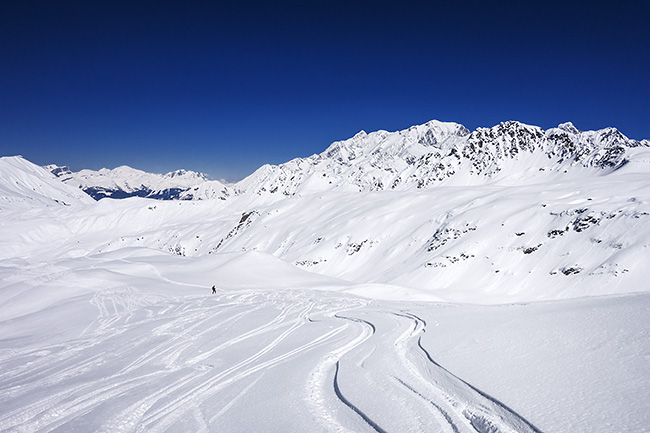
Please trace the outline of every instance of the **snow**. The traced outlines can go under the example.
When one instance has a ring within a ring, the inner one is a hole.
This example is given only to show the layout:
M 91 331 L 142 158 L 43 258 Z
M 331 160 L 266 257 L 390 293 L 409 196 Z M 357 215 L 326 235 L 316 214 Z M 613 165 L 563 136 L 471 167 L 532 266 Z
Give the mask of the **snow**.
M 650 142 L 631 140 L 612 127 L 596 131 L 580 131 L 569 122 L 547 130 L 515 121 L 503 122 L 491 128 L 479 128 L 472 132 L 459 123 L 432 121 L 400 131 L 390 132 L 382 130 L 369 133 L 362 131 L 349 139 L 332 143 L 325 151 L 307 158 L 297 158 L 280 165 L 266 165 L 236 184 L 225 185 L 218 181 L 209 181 L 200 173 L 180 170 L 163 175 L 147 173 L 125 166 L 110 170 L 71 172 L 68 167 L 46 166 L 48 170 L 60 176 L 63 182 L 82 189 L 97 200 L 104 198 L 146 197 L 160 199 L 203 200 L 227 200 L 234 196 L 256 196 L 257 201 L 272 202 L 294 195 L 305 195 L 323 192 L 409 191 L 415 189 L 433 189 L 442 185 L 453 186 L 483 185 L 491 181 L 530 181 L 559 173 L 578 172 L 583 167 L 606 173 L 620 168 L 630 161 L 629 156 L 635 148 L 649 148 Z
M 89 197 L 82 192 L 65 186 L 55 181 L 54 176 L 44 169 L 29 162 L 19 156 L 0 158 L 0 205 L 0 209 L 16 208 L 29 209 L 36 205 L 44 205 L 48 207 L 68 205 L 75 203 L 90 203 Z
M 64 261 L 53 268 L 32 270 L 19 263 L 12 269 L 3 268 L 3 277 L 12 274 L 10 286 L 3 282 L 2 293 L 16 293 L 10 301 L 2 299 L 1 406 L 0 429 L 22 431 L 334 431 L 570 431 L 583 432 L 646 431 L 650 418 L 646 409 L 650 380 L 646 372 L 650 355 L 647 322 L 650 298 L 647 294 L 493 306 L 370 299 L 337 292 L 342 282 L 311 280 L 289 268 L 267 270 L 258 254 L 196 259 L 133 249 L 128 250 Z M 209 283 L 218 280 L 218 295 L 209 295 Z M 293 288 L 280 288 L 283 276 Z M 254 264 L 260 264 L 259 273 L 250 276 Z M 269 288 L 260 282 L 266 274 Z
M 645 293 L 636 295 L 590 298 L 517 305 L 438 308 L 435 318 L 436 324 L 424 337 L 424 342 L 431 347 L 441 365 L 449 365 L 453 372 L 480 389 L 498 397 L 519 413 L 535 413 L 539 415 L 529 418 L 542 431 L 554 432 L 599 431 L 645 432 L 649 430 L 648 399 L 648 369 L 650 361 L 650 330 L 647 325 L 650 309 L 650 296 Z M 475 354 L 481 354 L 478 363 Z
M 168 199 L 199 200 L 220 198 L 222 199 L 230 195 L 229 188 L 219 181 L 213 180 L 207 180 L 207 176 L 201 173 L 180 169 L 164 175 L 149 173 L 126 166 L 121 166 L 114 169 L 108 169 L 104 168 L 97 171 L 86 169 L 74 173 L 67 167 L 60 167 L 56 165 L 48 165 L 44 168 L 60 177 L 63 182 L 76 188 L 82 189 L 97 200 L 107 197 L 115 198 L 138 197 L 163 198 Z
M 73 186 L 117 188 L 121 188 L 129 192 L 136 190 L 143 186 L 156 191 L 174 187 L 187 187 L 192 186 L 199 181 L 205 181 L 206 178 L 204 174 L 183 170 L 179 170 L 162 175 L 158 175 L 149 173 L 126 166 L 121 166 L 111 170 L 104 168 L 98 171 L 84 169 L 72 176 L 74 177 L 66 182 Z
M 576 164 L 533 153 L 521 155 L 480 181 L 463 171 L 456 180 L 421 189 L 361 190 L 355 180 L 321 184 L 322 174 L 306 159 L 293 160 L 291 167 L 303 167 L 307 182 L 292 184 L 300 194 L 286 195 L 243 188 L 223 201 L 217 194 L 199 201 L 161 201 L 139 198 L 95 201 L 20 157 L 0 160 L 0 431 L 33 432 L 341 431 L 542 432 L 650 432 L 650 367 L 649 292 L 650 194 L 647 147 L 626 149 L 627 163 L 616 169 Z M 380 155 L 398 151 L 403 143 L 434 127 L 442 131 L 426 145 L 443 147 L 470 134 L 463 127 L 434 122 L 398 136 L 384 131 L 356 136 L 356 140 L 379 139 Z M 611 131 L 579 135 L 586 144 L 620 139 Z M 298 174 L 287 167 L 266 167 L 269 176 Z M 366 158 L 363 147 L 350 146 L 345 157 Z M 537 135 L 536 128 L 518 124 L 514 130 Z

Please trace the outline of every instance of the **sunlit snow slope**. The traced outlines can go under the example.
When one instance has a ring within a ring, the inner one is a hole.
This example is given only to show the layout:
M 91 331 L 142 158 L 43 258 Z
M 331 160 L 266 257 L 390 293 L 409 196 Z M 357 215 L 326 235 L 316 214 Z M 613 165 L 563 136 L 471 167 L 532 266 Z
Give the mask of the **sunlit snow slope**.
M 483 160 L 461 157 L 453 175 L 418 186 L 422 176 L 391 186 L 389 171 L 380 183 L 366 182 L 388 157 L 404 159 L 403 174 L 418 167 L 409 156 L 423 145 L 449 150 L 487 136 L 528 137 L 527 133 L 548 143 L 552 134 L 522 124 L 507 124 L 473 135 L 459 126 L 433 122 L 401 133 L 373 133 L 333 145 L 316 165 L 285 178 L 288 167 L 265 168 L 267 186 L 253 187 L 252 177 L 235 186 L 233 194 L 218 200 L 162 201 L 139 198 L 94 201 L 22 158 L 0 158 L 0 431 L 205 432 L 209 431 L 500 432 L 650 432 L 650 332 L 649 328 L 650 160 L 646 141 L 624 146 L 615 132 L 581 133 L 567 124 L 558 127 L 586 146 L 561 155 L 546 145 L 523 151 L 503 157 L 503 139 Z M 369 152 L 366 137 L 382 137 L 378 147 Z M 428 136 L 430 141 L 404 147 L 413 136 Z M 346 154 L 337 166 L 330 156 Z
M 33 164 L 19 156 L 17 157 L 0 157 L 0 209 L 4 210 L 13 209 L 24 209 L 28 210 L 49 207 L 69 206 L 73 204 L 92 202 L 86 194 L 80 191 L 62 184 L 56 180 L 54 176 L 46 170 Z

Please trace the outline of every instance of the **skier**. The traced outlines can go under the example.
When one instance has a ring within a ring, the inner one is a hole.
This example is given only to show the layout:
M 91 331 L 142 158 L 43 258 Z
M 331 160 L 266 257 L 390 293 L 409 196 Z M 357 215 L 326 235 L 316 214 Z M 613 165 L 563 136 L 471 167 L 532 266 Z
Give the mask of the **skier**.
M 214 284 L 212 287 L 212 294 L 216 294 L 216 289 Z

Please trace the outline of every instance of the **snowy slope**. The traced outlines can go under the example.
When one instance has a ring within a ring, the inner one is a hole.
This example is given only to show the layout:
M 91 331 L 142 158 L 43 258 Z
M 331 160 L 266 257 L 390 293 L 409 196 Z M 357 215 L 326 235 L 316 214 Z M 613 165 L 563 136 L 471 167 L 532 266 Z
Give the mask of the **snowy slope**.
M 18 156 L 0 158 L 0 209 L 5 210 L 9 208 L 25 208 L 29 209 L 42 206 L 49 207 L 67 206 L 91 202 L 88 195 L 74 188 L 65 185 L 58 181 L 50 172 Z
M 650 155 L 646 149 L 639 149 L 624 168 L 608 174 L 583 168 L 581 173 L 557 173 L 535 183 L 516 185 L 510 179 L 475 187 L 441 186 L 433 189 L 404 192 L 385 191 L 362 193 L 315 194 L 288 198 L 275 204 L 254 208 L 235 216 L 227 233 L 222 232 L 217 248 L 219 252 L 256 251 L 270 253 L 307 270 L 360 283 L 396 284 L 426 291 L 446 299 L 475 302 L 512 302 L 647 290 L 648 269 L 642 264 L 650 262 L 650 181 L 647 162 Z
M 433 122 L 398 133 L 373 132 L 339 144 L 331 153 L 264 169 L 269 176 L 255 189 L 251 177 L 235 187 L 227 198 L 204 184 L 193 192 L 204 200 L 164 201 L 134 197 L 123 200 L 92 200 L 21 158 L 2 158 L 0 224 L 0 431 L 205 432 L 212 431 L 495 432 L 650 432 L 650 337 L 648 328 L 650 261 L 650 152 L 647 141 L 633 143 L 612 129 L 582 134 L 567 124 L 549 132 L 517 123 L 471 133 L 458 125 Z M 435 173 L 418 189 L 427 165 L 409 164 L 411 156 L 432 162 L 431 150 L 460 154 L 454 174 L 438 180 Z M 471 142 L 483 159 L 461 156 Z M 410 174 L 394 188 L 386 187 L 399 174 Z M 369 181 L 381 173 L 383 188 Z M 498 139 L 478 144 L 492 133 Z
M 529 179 L 498 178 L 490 183 L 468 187 L 450 185 L 411 191 L 342 192 L 291 196 L 279 201 L 264 202 L 270 195 L 241 195 L 225 201 L 187 202 L 154 202 L 132 199 L 123 203 L 100 202 L 101 219 L 92 208 L 67 216 L 66 229 L 75 231 L 71 238 L 59 239 L 64 230 L 54 230 L 46 241 L 40 229 L 34 237 L 60 254 L 82 251 L 95 254 L 127 247 L 145 247 L 190 257 L 250 251 L 268 254 L 307 271 L 364 285 L 354 293 L 377 297 L 432 298 L 487 303 L 511 302 L 647 291 L 650 234 L 650 182 L 648 174 L 650 155 L 646 147 L 628 150 L 628 163 L 616 171 L 582 167 L 566 172 L 537 172 Z M 33 242 L 23 242 L 20 247 L 26 254 L 41 255 L 42 247 L 35 251 Z M 79 240 L 85 249 L 68 248 Z M 31 230 L 23 229 L 24 237 L 30 237 Z
M 184 199 L 182 200 L 225 198 L 230 194 L 227 187 L 218 181 L 208 181 L 204 174 L 185 170 L 177 170 L 164 175 L 149 173 L 126 166 L 122 166 L 111 170 L 105 168 L 98 171 L 88 170 L 82 170 L 78 172 L 71 172 L 69 168 L 50 165 L 45 168 L 58 176 L 67 184 L 82 189 L 97 200 L 106 197 L 114 198 L 143 197 L 158 199 Z
M 650 425 L 648 359 L 650 351 L 647 317 L 649 294 L 491 307 L 423 302 L 375 301 L 335 292 L 346 284 L 312 276 L 262 253 L 218 254 L 188 258 L 140 248 L 126 248 L 118 251 L 40 264 L 2 261 L 0 284 L 0 321 L 3 331 L 0 343 L 0 431 L 60 431 L 135 432 L 240 431 L 465 432 L 574 432 L 578 433 L 647 432 Z M 209 295 L 210 283 L 217 283 L 218 294 Z
M 457 173 L 453 179 L 418 188 L 358 192 L 345 187 L 316 193 L 287 195 L 243 189 L 224 200 L 177 202 L 127 200 L 123 203 L 109 202 L 56 217 L 56 221 L 33 225 L 28 219 L 17 231 L 22 242 L 8 242 L 7 253 L 52 257 L 83 255 L 118 250 L 125 247 L 146 247 L 185 256 L 252 251 L 268 254 L 307 271 L 365 286 L 354 293 L 376 297 L 399 298 L 403 292 L 408 298 L 497 303 L 624 293 L 649 290 L 643 283 L 650 275 L 644 264 L 650 259 L 650 189 L 647 142 L 631 143 L 613 129 L 581 134 L 568 123 L 546 133 L 550 138 L 562 131 L 582 139 L 583 149 L 569 158 L 553 145 L 556 160 L 540 152 L 509 159 L 497 159 L 500 169 L 489 168 L 490 176 Z M 407 130 L 414 136 L 428 136 L 431 143 L 472 136 L 461 125 L 434 122 Z M 540 129 L 516 124 L 503 125 L 524 131 L 514 137 L 545 136 Z M 602 151 L 620 146 L 622 153 Z M 492 146 L 503 154 L 505 145 Z M 458 176 L 468 181 L 461 185 Z M 392 153 L 387 146 L 381 152 Z

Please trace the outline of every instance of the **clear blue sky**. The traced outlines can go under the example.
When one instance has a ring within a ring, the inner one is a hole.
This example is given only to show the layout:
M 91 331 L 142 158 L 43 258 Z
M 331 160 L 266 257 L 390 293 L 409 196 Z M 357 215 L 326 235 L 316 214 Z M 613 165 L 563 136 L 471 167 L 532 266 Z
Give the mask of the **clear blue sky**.
M 646 1 L 600 2 L 510 1 L 300 1 L 236 2 L 152 1 L 19 1 L 0 2 L 0 156 L 19 154 L 38 164 L 56 163 L 76 169 L 127 166 L 160 173 L 182 168 L 205 172 L 215 178 L 241 179 L 266 162 L 276 164 L 322 151 L 333 141 L 349 138 L 360 130 L 398 130 L 433 119 L 459 122 L 471 129 L 513 119 L 547 128 L 569 120 L 582 130 L 615 126 L 632 139 L 650 138 L 650 4 Z

